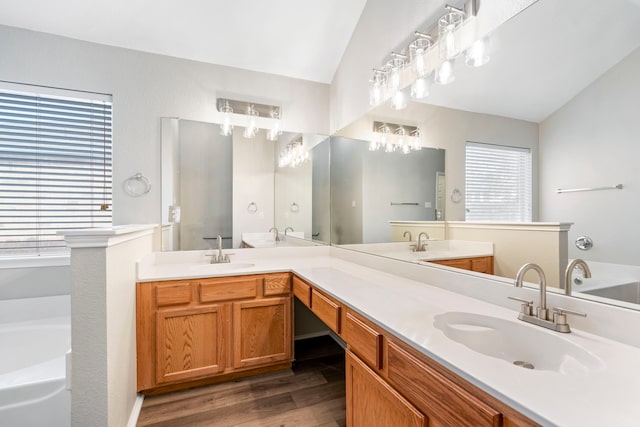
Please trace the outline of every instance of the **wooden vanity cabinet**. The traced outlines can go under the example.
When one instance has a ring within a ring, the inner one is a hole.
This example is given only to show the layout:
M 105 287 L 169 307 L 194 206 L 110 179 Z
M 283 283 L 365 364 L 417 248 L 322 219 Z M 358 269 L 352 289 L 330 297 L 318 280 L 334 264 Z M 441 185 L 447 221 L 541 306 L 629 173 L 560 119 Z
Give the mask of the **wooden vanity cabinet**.
M 346 396 L 347 426 L 354 427 L 396 426 L 411 427 L 426 427 L 426 417 L 398 392 L 389 385 L 363 362 L 351 352 L 347 350 L 345 367 L 346 381 Z
M 427 261 L 429 262 L 441 265 L 473 271 L 488 274 L 494 274 L 494 260 L 493 256 L 486 256 L 482 257 L 463 258 L 453 259 Z
M 186 280 L 137 283 L 137 354 L 138 390 L 150 394 L 219 381 L 289 367 L 292 359 L 292 334 L 291 273 L 286 273 Z
M 347 343 L 346 364 L 346 387 L 347 427 L 424 426 L 490 426 L 494 427 L 539 426 L 507 405 L 476 387 L 388 332 L 373 320 L 366 317 L 346 305 L 342 305 L 341 338 Z M 312 285 L 294 277 L 294 288 L 297 280 L 311 288 L 311 304 L 312 308 L 317 290 Z

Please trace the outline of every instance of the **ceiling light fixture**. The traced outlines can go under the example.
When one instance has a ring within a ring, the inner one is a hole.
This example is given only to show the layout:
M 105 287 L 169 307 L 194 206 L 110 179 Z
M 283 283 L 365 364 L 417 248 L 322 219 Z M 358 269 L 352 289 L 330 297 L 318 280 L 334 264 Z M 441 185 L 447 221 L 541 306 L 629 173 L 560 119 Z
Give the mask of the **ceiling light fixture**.
M 370 84 L 369 97 L 370 105 L 375 106 L 382 104 L 386 100 L 391 99 L 391 109 L 401 109 L 406 107 L 407 97 L 404 89 L 410 86 L 410 96 L 415 99 L 422 99 L 429 96 L 431 83 L 434 82 L 442 85 L 452 83 L 455 79 L 455 60 L 464 51 L 466 64 L 473 67 L 482 66 L 490 60 L 488 37 L 477 39 L 476 33 L 478 28 L 472 19 L 477 16 L 479 0 L 453 0 L 456 6 L 447 4 L 445 13 L 425 31 L 414 31 L 406 47 L 391 53 L 382 70 L 374 69 Z
M 282 108 L 277 106 L 220 98 L 216 99 L 217 110 L 221 113 L 220 123 L 220 134 L 227 136 L 232 135 L 234 125 L 244 126 L 244 130 L 243 135 L 247 138 L 254 138 L 262 127 L 267 133 L 266 138 L 275 142 L 282 133 Z

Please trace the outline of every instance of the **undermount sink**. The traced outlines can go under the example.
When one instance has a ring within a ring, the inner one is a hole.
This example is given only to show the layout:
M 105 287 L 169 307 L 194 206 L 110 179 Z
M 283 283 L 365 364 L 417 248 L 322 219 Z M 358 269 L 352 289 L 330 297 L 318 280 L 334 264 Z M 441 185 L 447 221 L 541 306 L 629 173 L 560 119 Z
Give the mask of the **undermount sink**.
M 503 360 L 513 365 L 540 371 L 551 371 L 568 375 L 584 375 L 604 367 L 604 363 L 589 351 L 578 345 L 555 333 L 522 323 L 517 320 L 512 321 L 494 317 L 471 313 L 459 312 L 448 312 L 443 314 L 435 316 L 434 326 L 443 332 L 446 337 L 478 353 Z
M 227 272 L 246 269 L 251 268 L 256 265 L 252 263 L 238 263 L 230 262 L 228 263 L 200 264 L 190 266 L 190 270 L 202 272 L 209 272 L 213 273 L 218 272 Z

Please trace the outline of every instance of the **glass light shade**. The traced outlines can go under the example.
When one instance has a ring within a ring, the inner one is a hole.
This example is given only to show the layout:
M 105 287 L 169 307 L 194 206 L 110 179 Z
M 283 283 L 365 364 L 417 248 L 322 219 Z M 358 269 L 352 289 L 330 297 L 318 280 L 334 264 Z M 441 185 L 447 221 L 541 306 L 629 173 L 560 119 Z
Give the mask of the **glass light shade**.
M 397 90 L 393 95 L 391 99 L 391 108 L 395 110 L 399 110 L 403 109 L 407 107 L 407 100 L 405 95 L 403 91 Z
M 393 95 L 400 87 L 401 72 L 404 68 L 405 62 L 403 58 L 396 58 L 392 58 L 387 64 L 387 67 L 389 71 L 388 80 L 387 82 L 389 91 Z
M 272 120 L 271 129 L 268 130 L 267 135 L 267 139 L 271 141 L 277 141 L 280 135 L 282 135 L 282 130 L 281 123 L 280 112 L 279 108 L 274 108 L 271 112 L 271 116 Z
M 411 64 L 414 70 L 420 77 L 424 76 L 428 73 L 427 54 L 428 49 L 431 47 L 431 40 L 422 37 L 415 40 L 410 44 L 409 48 Z
M 370 150 L 368 151 L 377 151 L 379 147 L 378 142 L 374 140 L 373 140 L 371 141 L 370 141 L 368 149 Z
M 412 141 L 411 142 L 411 149 L 415 151 L 418 151 L 422 149 L 422 147 L 419 135 L 415 135 L 411 137 Z
M 372 106 L 377 106 L 381 104 L 384 98 L 384 87 L 382 82 L 371 82 L 369 90 L 369 104 Z
M 258 129 L 257 126 L 257 118 L 259 114 L 255 109 L 253 105 L 250 105 L 247 109 L 248 123 L 244 130 L 243 135 L 246 139 L 251 139 L 255 137 Z
M 222 114 L 222 122 L 220 126 L 220 134 L 224 136 L 230 136 L 233 130 L 233 126 L 231 122 L 232 119 L 233 109 L 226 100 L 224 104 L 220 110 Z
M 430 82 L 427 76 L 417 78 L 412 84 L 411 87 L 411 97 L 415 99 L 422 99 L 428 96 L 430 87 Z
M 470 66 L 475 67 L 479 67 L 488 63 L 490 59 L 489 50 L 489 41 L 486 37 L 475 41 L 469 49 L 467 49 L 465 57 L 465 63 Z
M 453 61 L 447 60 L 442 63 L 436 70 L 434 77 L 434 82 L 438 84 L 443 85 L 451 83 L 455 80 L 455 76 L 454 72 Z
M 392 142 L 388 141 L 385 145 L 385 152 L 389 153 L 394 152 L 396 147 L 395 146 Z
M 451 11 L 440 18 L 438 22 L 439 55 L 443 59 L 450 59 L 456 56 L 460 53 L 460 44 L 459 37 L 460 37 L 458 29 L 461 25 L 464 19 L 464 15 L 460 12 L 456 11 Z
M 369 104 L 372 106 L 377 106 L 381 104 L 384 100 L 384 91 L 386 80 L 386 75 L 385 71 L 381 70 L 373 69 L 373 76 L 370 81 L 369 94 Z

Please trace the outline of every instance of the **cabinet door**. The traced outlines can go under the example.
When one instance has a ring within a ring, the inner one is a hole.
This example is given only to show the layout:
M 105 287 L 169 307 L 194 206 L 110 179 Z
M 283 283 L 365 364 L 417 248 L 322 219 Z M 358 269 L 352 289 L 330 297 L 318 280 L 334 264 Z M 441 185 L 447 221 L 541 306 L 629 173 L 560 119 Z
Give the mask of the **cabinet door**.
M 291 360 L 292 335 L 291 310 L 291 297 L 284 297 L 280 298 L 271 298 L 259 300 L 233 303 L 233 368 L 241 368 L 269 364 L 274 362 Z
M 226 340 L 224 330 L 226 306 L 222 305 L 195 308 L 158 311 L 156 315 L 156 344 L 157 348 L 156 369 L 156 380 L 159 384 L 173 381 L 197 378 L 218 373 L 224 371 L 225 359 L 224 348 Z
M 426 425 L 426 417 L 422 414 L 397 392 L 387 384 L 351 352 L 347 352 L 346 359 L 346 389 L 347 427 L 384 427 L 391 426 L 422 427 Z

